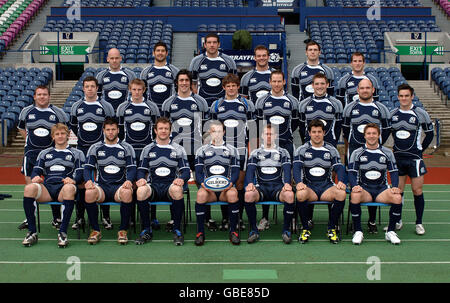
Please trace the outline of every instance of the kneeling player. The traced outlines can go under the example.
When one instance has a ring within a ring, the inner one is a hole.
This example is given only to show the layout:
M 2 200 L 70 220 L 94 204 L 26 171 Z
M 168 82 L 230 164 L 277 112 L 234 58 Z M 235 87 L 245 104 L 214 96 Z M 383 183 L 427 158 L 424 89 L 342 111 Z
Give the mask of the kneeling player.
M 398 173 L 394 156 L 391 150 L 379 144 L 380 129 L 377 124 L 369 123 L 364 127 L 364 137 L 366 141 L 365 146 L 357 149 L 350 155 L 348 175 L 351 187 L 352 187 L 350 208 L 355 232 L 352 239 L 353 244 L 361 244 L 363 240 L 363 234 L 361 226 L 361 202 L 372 202 L 372 201 L 391 204 L 388 230 L 385 235 L 385 239 L 393 244 L 400 244 L 400 240 L 395 232 L 395 225 L 398 221 L 401 215 L 401 192 L 398 186 L 399 180 Z M 393 187 L 389 188 L 387 182 L 387 172 L 389 171 Z
M 189 179 L 190 175 L 190 171 L 185 150 L 179 145 L 170 141 L 171 127 L 172 124 L 168 118 L 162 117 L 156 120 L 155 127 L 156 140 L 147 146 L 142 150 L 136 185 L 138 186 L 137 193 L 137 199 L 138 207 L 142 220 L 143 229 L 140 235 L 136 240 L 136 244 L 143 244 L 152 239 L 152 231 L 150 221 L 148 200 L 153 201 L 167 201 L 172 202 L 173 217 L 174 223 L 173 229 L 175 245 L 184 245 L 184 240 L 180 226 L 184 208 L 183 186 Z
M 197 194 L 197 201 L 195 207 L 197 218 L 197 233 L 195 243 L 198 246 L 203 245 L 205 240 L 204 223 L 205 210 L 206 208 L 205 203 L 219 201 L 228 202 L 228 214 L 230 222 L 229 229 L 229 238 L 233 245 L 240 245 L 240 239 L 236 229 L 238 222 L 239 215 L 238 192 L 235 185 L 239 177 L 240 168 L 239 163 L 239 155 L 237 149 L 231 145 L 224 143 L 223 138 L 225 132 L 223 124 L 219 121 L 212 121 L 210 125 L 209 131 L 211 139 L 211 143 L 204 145 L 197 150 L 195 160 L 195 174 L 197 183 L 199 187 Z M 221 191 L 213 191 L 205 187 L 204 180 L 212 175 L 222 175 L 230 180 L 229 186 Z
M 104 138 L 104 142 L 99 142 L 91 146 L 87 154 L 87 159 L 84 169 L 84 175 L 86 192 L 85 195 L 86 209 L 92 230 L 88 239 L 88 243 L 95 244 L 99 242 L 101 238 L 101 234 L 98 222 L 98 208 L 96 204 L 110 201 L 121 202 L 120 211 L 121 221 L 118 233 L 118 243 L 123 244 L 128 243 L 127 232 L 132 211 L 132 196 L 133 194 L 132 183 L 135 179 L 136 173 L 135 154 L 132 146 L 125 142 L 119 142 L 118 136 L 119 130 L 118 121 L 114 118 L 106 118 L 103 126 Z M 95 183 L 92 181 L 95 171 L 96 175 Z
M 58 235 L 58 247 L 65 247 L 68 245 L 67 230 L 74 206 L 74 200 L 77 189 L 76 185 L 82 182 L 83 175 L 82 166 L 85 161 L 84 153 L 72 147 L 68 147 L 69 129 L 64 123 L 58 123 L 51 128 L 51 136 L 55 143 L 55 147 L 48 148 L 39 153 L 36 164 L 33 169 L 31 177 L 32 183 L 25 186 L 24 192 L 23 205 L 27 219 L 29 232 L 23 241 L 23 245 L 28 246 L 35 244 L 38 240 L 38 236 L 36 230 L 35 207 L 34 201 L 41 202 L 59 201 L 63 203 L 62 220 Z M 43 175 L 45 179 L 41 177 Z
M 293 173 L 297 191 L 296 195 L 297 199 L 297 203 L 303 228 L 303 230 L 299 238 L 299 242 L 306 243 L 311 235 L 311 232 L 308 227 L 309 213 L 307 202 L 318 201 L 327 201 L 332 202 L 330 210 L 330 219 L 328 223 L 328 230 L 327 234 L 330 241 L 335 244 L 339 241 L 336 229 L 337 224 L 345 204 L 346 193 L 345 191 L 346 187 L 343 182 L 345 173 L 344 168 L 340 161 L 339 153 L 335 147 L 324 141 L 324 134 L 325 127 L 322 121 L 315 119 L 310 122 L 308 129 L 310 140 L 296 150 L 294 154 Z M 332 171 L 337 172 L 338 183 L 334 184 L 332 180 Z
M 276 136 L 275 129 L 270 125 L 266 125 L 263 129 L 261 147 L 253 151 L 250 156 L 246 174 L 246 180 L 245 207 L 250 225 L 250 231 L 247 243 L 255 243 L 259 238 L 259 234 L 256 223 L 256 207 L 255 202 L 266 201 L 277 201 L 284 202 L 284 221 L 282 235 L 284 243 L 289 244 L 292 239 L 291 233 L 289 230 L 289 226 L 292 220 L 294 212 L 294 196 L 291 184 L 291 164 L 289 152 L 285 149 L 275 145 Z

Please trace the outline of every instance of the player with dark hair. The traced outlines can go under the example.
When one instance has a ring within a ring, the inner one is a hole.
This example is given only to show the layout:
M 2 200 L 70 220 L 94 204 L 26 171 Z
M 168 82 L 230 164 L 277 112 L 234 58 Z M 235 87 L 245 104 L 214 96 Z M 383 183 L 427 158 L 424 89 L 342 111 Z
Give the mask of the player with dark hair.
M 368 123 L 364 128 L 365 145 L 357 149 L 351 154 L 348 169 L 349 180 L 351 187 L 351 196 L 350 211 L 352 216 L 354 231 L 352 242 L 354 244 L 361 244 L 364 238 L 361 226 L 361 202 L 379 202 L 391 204 L 389 215 L 389 225 L 385 235 L 385 239 L 393 244 L 400 244 L 400 240 L 395 232 L 395 224 L 399 219 L 401 215 L 401 191 L 398 187 L 398 172 L 393 152 L 389 149 L 380 145 L 379 141 L 380 133 L 380 129 L 378 125 L 374 123 Z M 389 189 L 387 175 L 388 171 L 391 178 L 392 187 Z
M 237 74 L 237 68 L 233 59 L 229 56 L 220 52 L 219 51 L 220 45 L 219 36 L 214 33 L 210 33 L 205 38 L 203 45 L 206 51 L 193 58 L 188 69 L 192 72 L 193 78 L 193 91 L 203 97 L 207 101 L 209 106 L 216 100 L 225 95 L 225 92 L 222 85 L 222 79 L 228 74 Z
M 339 240 L 336 229 L 339 218 L 344 208 L 346 196 L 346 186 L 343 182 L 345 173 L 344 167 L 340 161 L 339 153 L 334 146 L 324 141 L 324 135 L 325 127 L 322 121 L 317 119 L 310 122 L 308 129 L 310 140 L 296 150 L 294 155 L 293 172 L 294 179 L 296 186 L 297 205 L 299 210 L 301 221 L 303 226 L 303 230 L 298 240 L 302 243 L 306 243 L 312 234 L 308 222 L 311 219 L 309 210 L 306 202 L 317 201 L 327 201 L 332 202 L 330 210 L 330 219 L 328 223 L 328 230 L 327 235 L 331 243 L 337 244 Z M 334 184 L 332 172 L 334 171 L 337 175 L 338 182 Z
M 163 102 L 175 93 L 175 87 L 174 80 L 180 69 L 167 62 L 168 50 L 167 46 L 163 41 L 158 41 L 153 48 L 154 63 L 144 68 L 138 77 L 146 82 L 146 86 L 147 100 L 154 102 L 160 111 Z
M 416 212 L 416 234 L 423 235 L 425 232 L 422 221 L 425 204 L 423 193 L 424 176 L 427 172 L 423 158 L 423 151 L 427 149 L 434 137 L 434 130 L 432 122 L 429 115 L 424 108 L 413 105 L 414 89 L 407 84 L 403 84 L 398 87 L 398 95 L 400 107 L 391 111 L 391 116 L 392 136 L 394 140 L 393 152 L 396 160 L 399 173 L 399 187 L 403 194 L 407 177 L 411 179 L 411 187 L 414 198 L 414 204 Z M 396 229 L 400 229 L 402 225 L 401 219 L 396 225 Z M 423 132 L 425 137 L 421 139 Z
M 113 201 L 121 203 L 120 208 L 121 221 L 118 233 L 118 243 L 125 244 L 128 242 L 127 231 L 130 221 L 132 209 L 133 182 L 136 177 L 136 166 L 135 155 L 133 147 L 127 143 L 119 140 L 118 136 L 119 132 L 118 120 L 109 117 L 105 119 L 103 127 L 104 137 L 104 141 L 92 145 L 87 154 L 87 160 L 84 166 L 84 176 L 86 192 L 85 197 L 86 209 L 92 230 L 88 239 L 88 243 L 95 244 L 99 242 L 101 238 L 101 234 L 98 222 L 98 208 L 95 203 L 109 202 Z
M 327 89 L 330 96 L 334 95 L 334 80 L 335 78 L 333 70 L 327 65 L 321 63 L 319 58 L 321 50 L 320 46 L 316 41 L 311 41 L 306 44 L 306 53 L 307 61 L 294 67 L 291 74 L 291 89 L 292 95 L 300 101 L 312 95 L 313 93 L 313 89 L 311 85 L 313 76 L 318 73 L 322 73 L 325 74 L 330 83 L 329 87 Z

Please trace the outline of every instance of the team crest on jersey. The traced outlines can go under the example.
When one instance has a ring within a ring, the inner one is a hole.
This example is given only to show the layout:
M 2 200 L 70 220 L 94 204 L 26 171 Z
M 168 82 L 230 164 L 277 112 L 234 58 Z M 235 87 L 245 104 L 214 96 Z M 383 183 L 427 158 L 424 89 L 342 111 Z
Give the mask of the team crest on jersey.
M 72 161 L 72 155 L 66 155 L 65 160 L 70 161 Z
M 409 123 L 414 124 L 416 120 L 416 118 L 414 117 L 410 117 L 409 122 Z
M 195 104 L 191 104 L 191 110 L 197 110 L 197 105 Z
M 332 112 L 332 108 L 333 110 L 332 106 L 326 106 L 326 107 L 325 111 L 328 112 Z
M 372 112 L 372 116 L 378 116 L 379 115 L 379 111 L 377 110 L 373 110 Z
M 287 101 L 286 102 L 285 101 L 283 105 L 285 108 L 289 108 L 290 107 L 290 103 Z
M 121 78 L 121 82 L 128 82 L 128 78 L 126 76 L 122 76 Z
M 274 154 L 273 155 L 273 160 L 278 161 L 280 160 L 280 154 L 276 153 Z
M 173 152 L 170 153 L 170 158 L 176 158 L 177 154 L 174 150 Z
M 96 114 L 101 115 L 103 112 L 102 108 L 97 108 L 96 110 Z
M 35 114 L 29 114 L 28 117 L 28 119 L 35 119 Z
M 118 154 L 118 158 L 123 158 L 124 156 L 124 151 L 119 151 Z
M 230 155 L 230 152 L 227 150 L 223 150 L 223 154 L 226 158 L 227 157 Z
M 165 76 L 168 78 L 172 76 L 172 73 L 168 71 L 169 72 L 166 72 Z
M 238 111 L 242 111 L 240 112 L 244 111 L 244 107 L 243 106 L 239 106 L 238 109 Z
M 105 151 L 98 151 L 98 156 L 100 157 L 104 157 L 105 155 Z
M 310 158 L 311 160 L 312 156 L 312 153 L 308 152 L 305 153 L 305 158 Z
M 265 156 L 261 154 L 259 154 L 258 157 L 259 160 L 265 160 Z
M 329 160 L 331 158 L 331 154 L 327 152 L 328 153 L 324 153 L 324 158 L 325 160 Z
M 386 163 L 386 157 L 382 156 L 379 158 L 380 163 Z
M 150 109 L 145 109 L 144 111 L 144 115 L 149 115 L 150 113 Z
M 220 64 L 219 69 L 221 70 L 225 70 L 226 69 L 226 65 L 224 64 Z
M 54 115 L 50 115 L 49 118 L 50 121 L 55 121 L 56 120 L 56 116 Z

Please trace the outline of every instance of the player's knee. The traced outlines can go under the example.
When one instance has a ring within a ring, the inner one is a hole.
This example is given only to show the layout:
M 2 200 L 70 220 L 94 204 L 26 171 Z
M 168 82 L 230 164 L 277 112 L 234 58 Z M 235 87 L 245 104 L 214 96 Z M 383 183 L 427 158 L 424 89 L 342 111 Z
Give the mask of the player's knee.
M 284 191 L 282 194 L 284 202 L 288 203 L 290 204 L 294 202 L 294 193 L 291 191 Z
M 302 193 L 299 191 L 297 191 L 296 196 L 298 202 L 305 202 L 307 199 L 306 195 Z
M 98 190 L 96 189 L 87 189 L 85 193 L 85 202 L 88 203 L 93 203 L 97 200 L 98 196 Z
M 197 202 L 200 203 L 205 203 L 207 200 L 208 196 L 208 192 L 202 188 L 200 188 L 197 193 Z
M 127 189 L 121 188 L 120 190 L 119 188 L 120 201 L 125 203 L 129 203 L 132 202 L 132 191 L 131 189 Z
M 71 200 L 74 199 L 76 193 L 76 189 L 75 185 L 71 184 L 65 184 L 62 189 L 62 191 L 63 199 L 67 200 Z
M 338 190 L 336 195 L 336 199 L 340 201 L 342 201 L 346 199 L 346 194 L 345 190 Z
M 412 189 L 413 195 L 418 196 L 423 194 L 423 191 L 421 187 L 415 188 L 413 187 Z
M 170 189 L 170 195 L 173 199 L 178 200 L 182 199 L 183 197 L 183 190 L 181 186 L 172 185 Z
M 35 184 L 31 183 L 32 184 L 27 184 L 24 189 L 24 196 L 27 197 L 36 197 L 38 192 L 38 186 L 40 186 L 39 184 Z
M 137 188 L 136 193 L 137 200 L 143 201 L 143 200 L 147 199 L 150 195 L 151 194 L 150 189 L 146 186 L 142 186 Z
M 245 202 L 250 203 L 256 202 L 255 201 L 255 193 L 252 191 L 248 191 L 246 192 L 245 193 L 244 198 Z
M 227 200 L 230 203 L 234 203 L 238 201 L 238 193 L 236 189 L 234 188 L 230 188 L 232 189 L 228 190 L 226 194 Z
M 359 204 L 361 199 L 361 194 L 359 193 L 353 193 L 352 191 L 351 196 L 351 204 Z

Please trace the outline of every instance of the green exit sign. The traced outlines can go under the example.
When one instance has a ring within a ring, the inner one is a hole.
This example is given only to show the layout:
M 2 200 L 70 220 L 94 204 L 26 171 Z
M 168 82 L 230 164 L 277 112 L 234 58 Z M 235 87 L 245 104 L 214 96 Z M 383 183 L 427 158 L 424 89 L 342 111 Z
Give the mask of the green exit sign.
M 85 55 L 90 52 L 90 47 L 86 45 L 60 45 L 59 48 L 59 54 L 62 55 Z M 43 55 L 53 55 L 51 54 L 57 55 L 58 53 L 58 46 L 52 45 L 41 45 L 40 48 L 40 54 Z
M 425 55 L 425 51 L 427 55 L 438 55 L 442 56 L 444 52 L 444 47 L 442 46 L 427 46 L 425 49 L 425 46 L 407 46 L 401 45 L 403 46 L 396 46 L 397 50 L 398 48 L 397 55 Z

